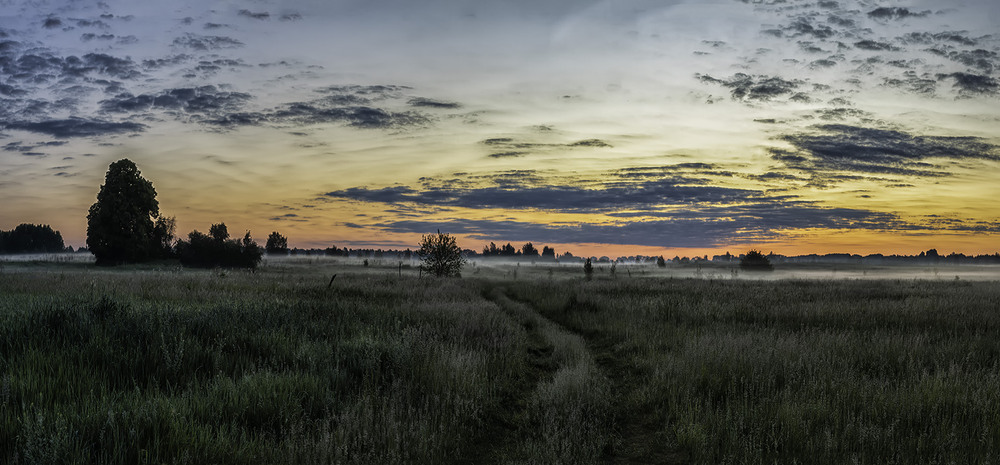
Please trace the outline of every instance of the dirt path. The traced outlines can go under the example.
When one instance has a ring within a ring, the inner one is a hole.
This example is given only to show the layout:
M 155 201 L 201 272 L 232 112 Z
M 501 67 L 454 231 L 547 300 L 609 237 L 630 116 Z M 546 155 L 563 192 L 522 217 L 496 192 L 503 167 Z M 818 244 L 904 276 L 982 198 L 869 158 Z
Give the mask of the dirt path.
M 488 464 L 501 464 L 510 462 L 524 439 L 530 420 L 530 399 L 541 383 L 551 379 L 559 367 L 552 357 L 555 347 L 543 335 L 542 328 L 535 319 L 511 307 L 514 302 L 510 301 L 502 291 L 494 290 L 487 299 L 497 304 L 507 313 L 520 323 L 526 335 L 526 346 L 523 354 L 526 368 L 524 375 L 515 388 L 501 402 L 501 409 L 497 414 L 484 419 L 484 429 L 477 434 L 477 439 L 464 456 L 457 458 L 456 463 L 473 465 Z M 543 318 L 535 312 L 538 318 Z
M 523 327 L 526 338 L 524 354 L 525 372 L 518 384 L 501 403 L 500 411 L 492 417 L 484 419 L 484 429 L 466 455 L 456 460 L 459 464 L 495 464 L 522 463 L 527 460 L 538 463 L 687 464 L 688 458 L 671 447 L 672 442 L 665 436 L 663 423 L 652 407 L 634 401 L 646 375 L 635 365 L 617 342 L 597 334 L 584 335 L 542 314 L 528 302 L 512 299 L 504 288 L 491 289 L 487 297 Z M 551 392 L 554 378 L 566 372 L 574 372 L 585 380 L 571 390 L 582 387 L 600 393 L 600 410 L 606 413 L 589 416 L 580 422 L 575 421 L 580 413 L 557 402 L 550 407 L 537 399 L 540 393 Z M 540 417 L 563 422 L 554 433 L 547 421 L 539 421 L 539 410 L 551 409 Z M 581 424 L 585 423 L 586 438 L 573 438 Z M 587 449 L 576 456 L 574 448 Z
M 632 356 L 620 342 L 599 333 L 584 333 L 576 331 L 556 319 L 549 319 L 533 308 L 541 317 L 567 332 L 577 335 L 585 341 L 587 349 L 601 370 L 611 383 L 611 401 L 614 418 L 615 447 L 602 457 L 604 463 L 621 464 L 684 464 L 690 461 L 688 454 L 678 451 L 665 431 L 664 421 L 656 412 L 655 405 L 647 405 L 632 400 L 642 397 L 638 391 L 645 384 L 643 379 L 650 375 L 631 362 Z M 567 314 L 581 310 L 570 307 L 566 309 Z M 530 306 L 529 301 L 522 304 Z

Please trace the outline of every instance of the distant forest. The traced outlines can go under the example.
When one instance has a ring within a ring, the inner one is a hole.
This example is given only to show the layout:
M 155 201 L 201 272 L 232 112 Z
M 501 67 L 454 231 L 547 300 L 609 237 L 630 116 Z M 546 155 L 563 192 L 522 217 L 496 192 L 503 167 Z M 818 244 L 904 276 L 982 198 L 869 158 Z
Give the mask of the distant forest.
M 66 251 L 63 239 L 60 233 L 54 230 L 48 225 L 20 224 L 10 231 L 0 230 L 0 253 L 8 254 L 29 253 L 50 253 Z
M 941 254 L 934 248 L 916 255 L 891 255 L 875 254 L 863 255 L 842 253 L 834 254 L 814 254 L 790 256 L 771 253 L 766 256 L 773 264 L 790 263 L 926 264 L 1000 264 L 1000 253 L 985 255 L 967 255 L 960 253 Z M 531 241 L 517 247 L 510 243 L 499 246 L 492 242 L 480 251 L 469 249 L 462 250 L 466 258 L 480 260 L 503 260 L 523 262 L 544 262 L 581 263 L 589 257 L 594 263 L 655 264 L 660 257 L 639 255 L 612 258 L 607 256 L 597 257 L 576 256 L 568 251 L 558 255 L 553 247 L 543 246 L 540 251 Z M 73 252 L 73 248 L 65 246 L 60 232 L 54 230 L 48 225 L 21 224 L 10 231 L 0 230 L 0 254 Z M 268 255 L 314 256 L 349 257 L 369 259 L 402 260 L 414 260 L 419 259 L 415 250 L 406 249 L 340 248 L 334 245 L 325 249 L 282 248 L 277 250 L 269 249 Z M 727 253 L 723 255 L 687 257 L 676 256 L 664 261 L 676 265 L 689 265 L 738 263 L 743 256 Z M 78 252 L 88 252 L 87 248 L 81 247 Z

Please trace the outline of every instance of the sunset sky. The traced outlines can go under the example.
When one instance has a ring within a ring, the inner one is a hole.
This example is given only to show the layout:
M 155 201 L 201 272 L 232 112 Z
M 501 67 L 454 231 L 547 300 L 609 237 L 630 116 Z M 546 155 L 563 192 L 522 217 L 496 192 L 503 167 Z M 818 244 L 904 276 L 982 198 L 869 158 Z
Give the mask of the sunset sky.
M 457 235 L 461 246 L 478 250 L 491 241 L 547 245 L 585 255 L 708 255 L 755 247 L 778 253 L 914 253 L 934 247 L 943 252 L 992 253 L 1000 250 L 1000 6 L 997 0 L 926 1 L 669 0 L 359 1 L 0 1 L 0 230 L 22 223 L 51 224 L 74 247 L 85 243 L 86 216 L 110 163 L 127 156 L 156 187 L 162 213 L 177 218 L 179 236 L 224 220 L 230 231 L 250 230 L 260 243 L 276 229 L 295 247 L 415 248 L 420 235 L 439 230 Z

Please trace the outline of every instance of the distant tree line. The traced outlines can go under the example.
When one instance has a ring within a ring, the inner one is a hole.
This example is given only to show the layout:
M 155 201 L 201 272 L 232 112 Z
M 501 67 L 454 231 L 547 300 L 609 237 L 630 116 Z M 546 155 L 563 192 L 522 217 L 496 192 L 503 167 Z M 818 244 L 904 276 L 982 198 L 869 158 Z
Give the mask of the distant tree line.
M 21 224 L 8 231 L 0 230 L 0 253 L 8 254 L 29 253 L 49 253 L 62 252 L 66 249 L 60 232 L 54 230 L 48 225 Z
M 484 247 L 480 256 L 484 258 L 513 258 L 538 259 L 545 261 L 556 261 L 556 254 L 554 249 L 547 246 L 544 246 L 541 252 L 530 242 L 523 244 L 520 249 L 516 249 L 510 242 L 499 247 L 492 241 L 489 245 Z
M 176 253 L 182 265 L 191 267 L 208 268 L 222 267 L 237 268 L 255 268 L 261 259 L 262 250 L 252 239 L 248 230 L 241 240 L 229 239 L 228 229 L 224 223 L 212 224 L 207 235 L 196 230 L 189 233 L 187 241 L 179 240 L 176 245 Z

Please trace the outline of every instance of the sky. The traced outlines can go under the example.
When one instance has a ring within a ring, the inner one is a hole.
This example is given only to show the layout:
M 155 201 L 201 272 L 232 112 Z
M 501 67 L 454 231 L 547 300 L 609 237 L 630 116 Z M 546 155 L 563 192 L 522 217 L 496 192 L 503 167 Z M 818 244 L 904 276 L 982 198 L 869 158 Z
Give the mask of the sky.
M 463 247 L 479 250 L 490 242 L 544 245 L 585 255 L 699 255 L 759 249 L 790 255 L 812 253 L 914 253 L 931 248 L 973 254 L 998 252 L 1000 223 L 1000 2 L 989 0 L 927 1 L 665 0 L 363 1 L 359 0 L 106 2 L 0 0 L 0 229 L 23 223 L 50 224 L 74 247 L 85 244 L 86 216 L 111 162 L 129 157 L 156 188 L 162 214 L 176 217 L 179 237 L 224 221 L 232 232 L 248 230 L 260 241 L 277 230 L 295 247 L 415 248 L 423 233 L 454 233 Z

